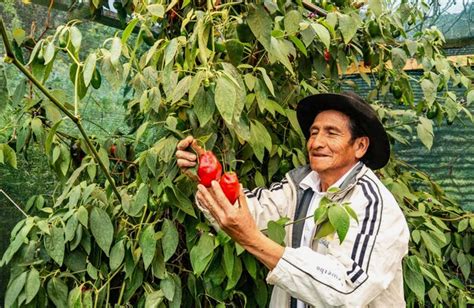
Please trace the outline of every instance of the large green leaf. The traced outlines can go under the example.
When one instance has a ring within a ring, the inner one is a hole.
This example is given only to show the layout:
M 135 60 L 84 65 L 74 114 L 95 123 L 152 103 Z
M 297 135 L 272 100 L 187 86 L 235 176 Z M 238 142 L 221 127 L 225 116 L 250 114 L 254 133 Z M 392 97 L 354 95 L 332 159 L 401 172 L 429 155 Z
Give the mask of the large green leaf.
M 123 261 L 125 256 L 124 242 L 122 240 L 118 242 L 112 247 L 110 254 L 110 258 L 109 263 L 111 272 L 112 271 L 114 271 L 119 268 Z
M 7 287 L 5 295 L 5 307 L 13 307 L 21 291 L 22 291 L 25 284 L 26 279 L 27 275 L 27 272 L 23 272 L 14 279 L 11 282 Z
M 215 111 L 215 106 L 214 97 L 210 91 L 205 90 L 204 86 L 201 86 L 194 97 L 193 101 L 194 111 L 198 119 L 201 126 L 205 126 L 212 118 Z
M 61 279 L 56 277 L 52 277 L 49 281 L 47 285 L 47 290 L 49 298 L 50 298 L 56 307 L 61 308 L 65 308 L 67 307 L 68 299 L 68 287 L 65 282 Z
M 270 51 L 270 46 L 271 32 L 273 28 L 273 23 L 271 18 L 262 6 L 253 4 L 250 4 L 249 6 L 247 22 L 251 30 L 257 39 L 264 47 L 268 51 Z
M 162 228 L 163 236 L 161 240 L 163 252 L 164 262 L 168 261 L 175 252 L 178 246 L 179 242 L 179 235 L 174 223 L 167 219 L 165 219 L 163 223 Z
M 90 228 L 93 235 L 98 245 L 105 253 L 108 256 L 113 239 L 114 229 L 110 218 L 108 214 L 101 208 L 94 206 L 90 214 Z
M 346 14 L 340 14 L 339 17 L 339 28 L 340 30 L 345 44 L 348 44 L 352 39 L 357 32 L 358 29 L 361 23 L 360 19 L 357 15 L 353 14 L 348 15 Z
M 226 77 L 223 75 L 218 78 L 216 82 L 215 95 L 215 103 L 219 112 L 224 120 L 228 123 L 232 123 L 236 101 L 237 96 L 235 87 L 233 83 Z
M 419 117 L 420 122 L 417 126 L 417 133 L 420 140 L 425 146 L 428 150 L 430 150 L 433 144 L 434 135 L 433 130 L 433 126 L 432 121 L 424 117 Z
M 154 257 L 156 250 L 156 242 L 154 226 L 152 224 L 148 224 L 142 231 L 140 235 L 139 244 L 142 250 L 142 254 L 145 270 L 148 268 L 152 261 Z
M 349 229 L 350 219 L 349 215 L 341 206 L 337 205 L 330 207 L 328 211 L 328 217 L 330 222 L 336 230 L 337 233 L 341 244 L 344 240 Z
M 148 187 L 146 184 L 142 183 L 138 189 L 137 193 L 132 201 L 127 203 L 123 203 L 123 209 L 128 215 L 133 216 L 139 216 L 140 213 L 147 203 L 149 191 Z
M 17 169 L 17 160 L 15 151 L 7 144 L 0 144 L 0 163 L 7 163 L 12 167 L 16 169 Z
M 41 285 L 40 277 L 39 276 L 39 272 L 33 267 L 28 274 L 28 277 L 26 282 L 25 289 L 26 297 L 25 304 L 27 304 L 36 296 Z
M 64 230 L 60 227 L 52 226 L 50 230 L 50 235 L 44 235 L 44 246 L 49 256 L 57 263 L 61 266 L 63 264 L 65 249 L 65 243 Z
M 192 267 L 195 275 L 200 276 L 204 271 L 211 260 L 213 255 L 214 247 L 214 238 L 208 234 L 204 233 L 200 238 L 198 244 L 193 247 L 190 252 L 190 258 Z

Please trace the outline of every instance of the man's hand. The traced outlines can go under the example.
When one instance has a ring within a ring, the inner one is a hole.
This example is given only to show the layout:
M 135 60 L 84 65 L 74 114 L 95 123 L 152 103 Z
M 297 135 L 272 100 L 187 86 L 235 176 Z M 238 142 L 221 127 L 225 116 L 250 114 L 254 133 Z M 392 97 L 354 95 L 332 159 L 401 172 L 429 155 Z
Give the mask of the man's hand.
M 197 157 L 204 153 L 204 149 L 197 144 L 197 140 L 192 136 L 189 136 L 179 142 L 177 146 L 177 150 L 175 155 L 177 159 L 177 164 L 181 171 L 186 174 L 192 178 L 196 179 L 196 175 L 189 172 L 189 168 L 196 166 L 197 162 Z M 188 150 L 189 146 L 196 153 L 193 153 Z
M 284 248 L 266 237 L 261 232 L 258 228 L 249 210 L 245 196 L 241 186 L 238 202 L 234 206 L 229 202 L 217 181 L 213 181 L 211 188 L 207 189 L 204 185 L 198 185 L 197 199 L 203 207 L 205 207 L 214 218 L 221 228 L 224 231 L 235 241 L 245 248 L 249 252 L 255 256 L 270 269 L 274 268 L 283 254 Z

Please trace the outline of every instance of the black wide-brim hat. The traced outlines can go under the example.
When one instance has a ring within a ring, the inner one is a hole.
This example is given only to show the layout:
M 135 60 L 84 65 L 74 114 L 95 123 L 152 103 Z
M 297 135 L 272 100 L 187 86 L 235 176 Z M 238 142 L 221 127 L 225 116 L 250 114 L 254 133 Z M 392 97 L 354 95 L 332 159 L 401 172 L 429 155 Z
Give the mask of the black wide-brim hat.
M 310 128 L 313 123 L 316 116 L 321 112 L 327 110 L 333 110 L 340 111 L 356 121 L 356 123 L 370 140 L 368 149 L 362 160 L 370 169 L 380 169 L 386 165 L 390 156 L 390 145 L 387 134 L 374 109 L 360 97 L 354 93 L 348 93 L 337 94 L 333 93 L 319 94 L 306 97 L 300 101 L 297 107 L 297 117 L 299 124 L 306 139 L 309 139 L 310 133 Z

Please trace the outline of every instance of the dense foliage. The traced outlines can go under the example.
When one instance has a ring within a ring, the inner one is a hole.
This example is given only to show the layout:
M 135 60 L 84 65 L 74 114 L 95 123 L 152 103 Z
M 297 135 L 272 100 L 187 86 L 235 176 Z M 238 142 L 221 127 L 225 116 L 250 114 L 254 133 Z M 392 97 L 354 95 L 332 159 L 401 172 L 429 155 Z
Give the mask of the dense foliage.
M 297 123 L 294 109 L 298 100 L 308 94 L 345 89 L 354 85 L 343 78 L 347 70 L 361 68 L 359 74 L 374 89 L 366 96 L 377 110 L 393 142 L 409 143 L 405 133 L 414 131 L 428 149 L 433 143 L 433 125 L 446 121 L 452 124 L 462 112 L 472 118 L 466 106 L 474 100 L 471 69 L 448 61 L 442 52 L 443 36 L 435 27 L 408 35 L 405 30 L 423 15 L 423 2 L 394 3 L 377 0 L 367 2 L 329 1 L 322 4 L 327 11 L 313 11 L 312 5 L 282 1 L 258 1 L 254 4 L 214 1 L 125 1 L 115 1 L 114 6 L 124 22 L 129 18 L 126 28 L 107 40 L 97 50 L 89 50 L 82 43 L 81 22 L 74 20 L 58 28 L 55 33 L 36 42 L 20 29 L 12 29 L 12 51 L 7 50 L 6 61 L 22 69 L 41 91 L 22 83 L 15 89 L 1 88 L 0 109 L 11 114 L 11 124 L 0 136 L 0 162 L 16 166 L 16 156 L 35 143 L 43 149 L 60 183 L 52 197 L 39 195 L 31 198 L 26 206 L 27 217 L 18 223 L 11 234 L 11 243 L 0 263 L 11 265 L 11 276 L 5 298 L 5 307 L 85 306 L 130 305 L 135 307 L 182 306 L 190 307 L 235 305 L 266 306 L 271 289 L 265 284 L 266 270 L 251 256 L 222 233 L 216 233 L 193 206 L 195 183 L 178 170 L 173 157 L 177 141 L 188 133 L 197 137 L 205 148 L 214 150 L 224 163 L 224 170 L 236 169 L 243 184 L 249 187 L 266 185 L 280 178 L 292 168 L 306 163 L 305 142 Z M 405 292 L 408 305 L 465 306 L 473 301 L 471 267 L 474 218 L 446 196 L 442 189 L 421 171 L 412 168 L 393 155 L 389 165 L 378 174 L 396 197 L 407 217 L 411 230 L 410 255 L 404 260 Z M 118 131 L 105 139 L 91 138 L 83 128 L 82 100 L 88 92 L 101 87 L 110 87 L 110 91 L 122 90 L 130 131 Z M 73 101 L 67 101 L 61 91 L 43 86 L 60 56 L 70 62 L 69 82 L 74 89 Z M 409 59 L 416 59 L 424 73 L 416 80 L 402 69 Z M 281 242 L 284 227 L 273 222 L 268 229 L 269 236 Z M 423 100 L 414 101 L 413 88 L 419 84 L 423 92 Z M 467 90 L 463 100 L 450 89 L 456 85 Z M 91 3 L 93 10 L 102 4 L 98 0 Z M 8 84 L 2 73 L 0 83 Z

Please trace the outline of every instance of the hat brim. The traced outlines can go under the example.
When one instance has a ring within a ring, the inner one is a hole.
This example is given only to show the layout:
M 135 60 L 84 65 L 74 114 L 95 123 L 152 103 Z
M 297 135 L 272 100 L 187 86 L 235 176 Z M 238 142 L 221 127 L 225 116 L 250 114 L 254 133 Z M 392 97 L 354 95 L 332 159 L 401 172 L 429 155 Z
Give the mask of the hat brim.
M 356 95 L 326 93 L 324 94 L 318 94 L 306 97 L 300 101 L 297 107 L 297 119 L 304 135 L 308 140 L 310 133 L 310 128 L 313 123 L 316 116 L 321 112 L 327 110 L 335 110 L 343 113 L 356 120 L 357 123 L 369 138 L 369 147 L 362 160 L 370 169 L 380 169 L 386 165 L 390 157 L 390 144 L 384 128 L 373 108 Z

